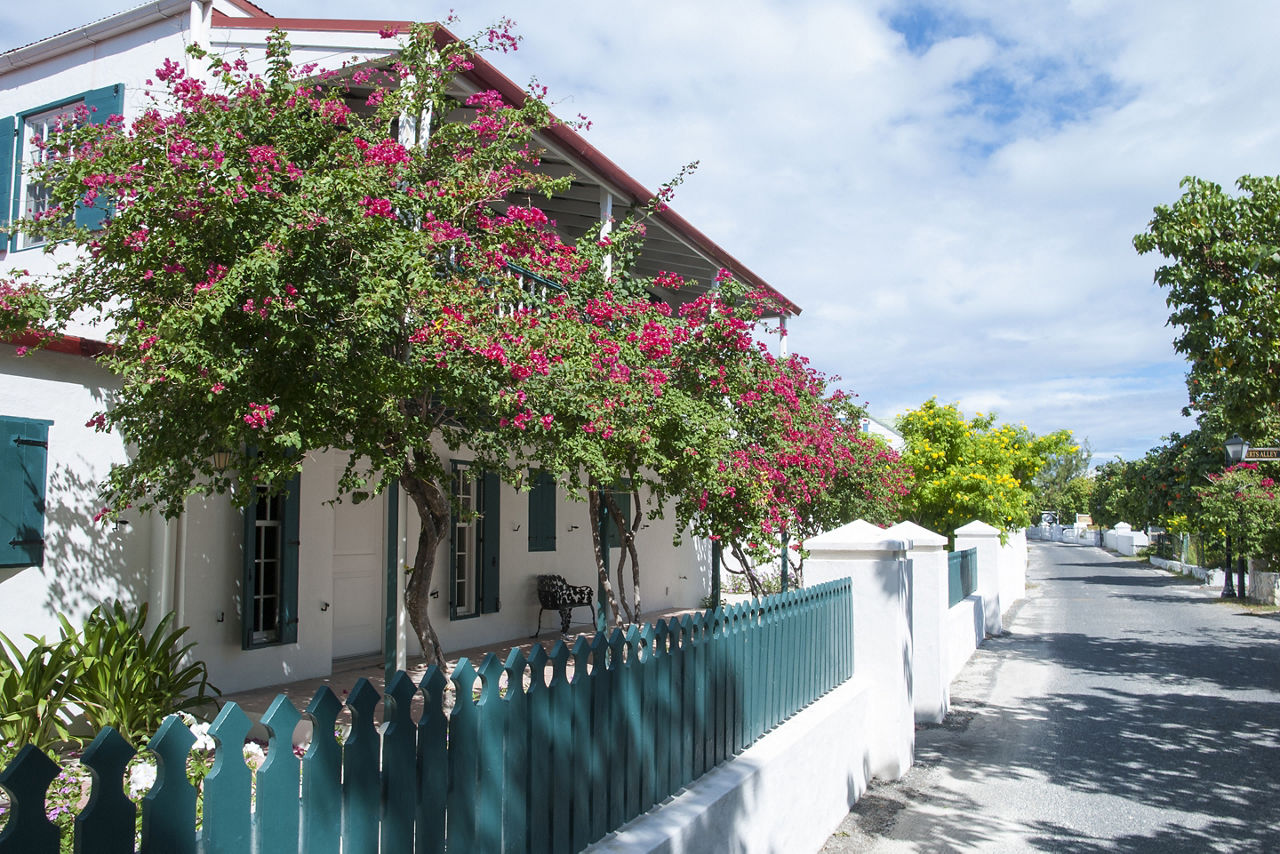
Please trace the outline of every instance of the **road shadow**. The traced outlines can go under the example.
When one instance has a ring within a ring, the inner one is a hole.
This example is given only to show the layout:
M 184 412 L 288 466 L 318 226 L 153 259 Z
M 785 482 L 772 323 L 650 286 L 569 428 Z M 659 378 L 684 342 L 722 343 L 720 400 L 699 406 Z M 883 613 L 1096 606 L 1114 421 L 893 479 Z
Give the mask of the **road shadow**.
M 871 837 L 888 836 L 919 851 L 1007 850 L 1010 839 L 1020 840 L 1018 850 L 1100 852 L 1280 851 L 1280 613 L 1259 615 L 1222 605 L 1223 612 L 1185 608 L 1169 627 L 1138 620 L 1120 624 L 1112 636 L 1093 636 L 1082 631 L 1016 632 L 989 639 L 968 667 L 990 667 L 992 674 L 1017 661 L 1053 666 L 1065 676 L 1050 683 L 1046 693 L 999 702 L 979 702 L 987 683 L 982 675 L 953 687 L 953 712 L 941 726 L 917 729 L 917 767 L 896 792 L 871 790 L 881 801 L 901 796 L 913 805 L 914 821 L 902 821 L 903 810 L 880 803 L 874 811 L 897 827 L 865 827 Z M 1065 564 L 1053 563 L 1030 578 L 1039 585 L 1056 582 L 1109 586 L 1122 608 L 1220 604 L 1216 597 L 1188 595 L 1186 580 L 1150 573 L 1130 562 L 1081 563 L 1094 572 L 1072 577 Z M 1061 798 L 1018 818 L 964 795 L 983 786 L 1025 783 L 1057 788 Z M 929 782 L 934 767 L 959 784 L 954 787 Z M 1098 815 L 1071 810 L 1078 798 Z M 1041 601 L 1040 609 L 1060 604 Z
M 1125 587 L 1160 588 L 1170 587 L 1183 588 L 1190 586 L 1203 586 L 1199 581 L 1172 576 L 1123 574 L 1125 575 L 1104 575 L 1047 577 L 1043 581 L 1077 582 L 1086 584 Z

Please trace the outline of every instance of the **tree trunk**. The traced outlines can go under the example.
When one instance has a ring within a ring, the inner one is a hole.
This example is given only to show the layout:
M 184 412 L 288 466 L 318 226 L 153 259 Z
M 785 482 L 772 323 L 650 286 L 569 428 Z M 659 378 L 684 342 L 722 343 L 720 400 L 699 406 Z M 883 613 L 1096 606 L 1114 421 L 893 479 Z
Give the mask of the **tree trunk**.
M 588 483 L 588 505 L 595 560 L 599 580 L 605 598 L 612 612 L 614 625 L 622 627 L 621 611 L 609 578 L 608 567 L 604 559 L 604 542 L 601 536 L 600 524 L 601 516 L 601 489 L 595 478 L 591 478 Z
M 799 588 L 804 586 L 803 576 L 804 562 L 804 558 L 798 555 L 796 561 L 792 562 L 789 557 L 787 558 L 792 580 L 792 587 Z
M 625 616 L 625 623 L 631 623 L 635 621 L 634 615 L 626 594 L 624 570 L 628 559 L 628 554 L 625 547 L 620 547 L 616 570 L 618 600 Z
M 763 595 L 763 586 L 755 570 L 754 566 L 748 558 L 740 545 L 737 541 L 729 541 L 730 551 L 739 565 L 739 570 L 728 570 L 737 574 L 741 574 L 746 577 L 751 595 L 758 598 Z M 722 555 L 722 564 L 724 563 Z
M 437 483 L 405 474 L 400 481 L 419 513 L 420 529 L 412 570 L 407 579 L 404 600 L 409 619 L 417 637 L 428 665 L 443 666 L 444 660 L 442 648 L 429 616 L 428 609 L 429 598 L 436 561 L 437 548 L 447 530 L 451 518 L 450 505 L 445 492 Z
M 638 553 L 635 543 L 635 538 L 644 518 L 644 514 L 640 502 L 640 496 L 638 490 L 632 490 L 632 500 L 635 511 L 635 516 L 625 540 L 625 545 L 631 559 L 633 592 L 634 599 L 633 606 L 636 622 L 641 619 L 640 574 L 638 559 Z
M 617 593 L 628 623 L 635 623 L 639 616 L 638 604 L 639 600 L 638 575 L 635 562 L 636 554 L 633 543 L 634 539 L 634 530 L 611 493 L 605 490 L 602 494 L 607 512 L 615 527 L 620 533 L 619 556 L 616 571 L 618 582 Z M 633 588 L 634 604 L 628 601 L 625 591 L 625 578 L 623 573 L 629 557 L 632 561 L 633 575 Z

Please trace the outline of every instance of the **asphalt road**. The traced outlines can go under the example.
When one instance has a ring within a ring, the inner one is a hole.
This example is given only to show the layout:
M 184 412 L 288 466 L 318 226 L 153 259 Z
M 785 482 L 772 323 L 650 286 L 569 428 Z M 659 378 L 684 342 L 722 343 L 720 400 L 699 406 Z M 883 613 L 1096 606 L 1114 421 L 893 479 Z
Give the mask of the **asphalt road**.
M 1280 851 L 1280 613 L 1263 613 L 1219 600 L 1216 592 L 1140 563 L 1085 546 L 1032 544 L 1028 598 L 1005 618 L 1006 635 L 988 640 L 953 683 L 953 712 L 942 725 L 917 729 L 916 764 L 903 781 L 872 786 L 822 852 L 1011 851 L 1132 852 Z

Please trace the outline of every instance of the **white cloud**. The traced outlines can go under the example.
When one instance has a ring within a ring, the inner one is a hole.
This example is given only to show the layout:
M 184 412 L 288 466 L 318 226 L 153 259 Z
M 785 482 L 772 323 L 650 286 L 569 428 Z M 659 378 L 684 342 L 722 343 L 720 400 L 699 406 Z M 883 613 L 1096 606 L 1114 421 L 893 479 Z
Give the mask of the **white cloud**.
M 1076 2 L 1011 6 L 995 0 L 931 3 L 750 0 L 657 4 L 627 0 L 589 5 L 558 0 L 475 0 L 459 5 L 465 34 L 506 13 L 517 20 L 526 41 L 518 53 L 493 59 L 517 83 L 538 75 L 568 116 L 582 111 L 595 121 L 590 140 L 643 182 L 653 187 L 696 158 L 703 167 L 681 190 L 675 206 L 702 230 L 806 309 L 792 327 L 792 347 L 866 397 L 884 419 L 935 394 L 1045 431 L 1067 426 L 1090 439 L 1098 453 L 1139 455 L 1171 430 L 1184 430 L 1182 362 L 1172 351 L 1162 293 L 1150 283 L 1155 260 L 1136 256 L 1130 242 L 1158 205 L 1177 198 L 1179 178 L 1194 173 L 1229 185 L 1239 174 L 1274 172 L 1280 141 L 1280 17 L 1264 3 L 1175 0 L 1159 4 Z M 275 15 L 393 18 L 445 16 L 449 7 L 396 0 L 262 0 Z M 85 22 L 106 13 L 98 3 L 53 2 L 39 19 L 0 10 L 6 47 L 48 34 L 44 21 Z

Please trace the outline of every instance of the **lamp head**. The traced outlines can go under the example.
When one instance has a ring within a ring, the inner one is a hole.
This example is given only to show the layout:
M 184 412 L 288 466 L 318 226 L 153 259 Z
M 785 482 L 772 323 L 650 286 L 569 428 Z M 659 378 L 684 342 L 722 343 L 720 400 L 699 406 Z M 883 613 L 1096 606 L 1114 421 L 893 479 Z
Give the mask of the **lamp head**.
M 1243 461 L 1249 449 L 1249 443 L 1243 439 L 1238 434 L 1234 434 L 1231 438 L 1227 439 L 1224 445 L 1229 463 L 1233 465 L 1237 464 Z

